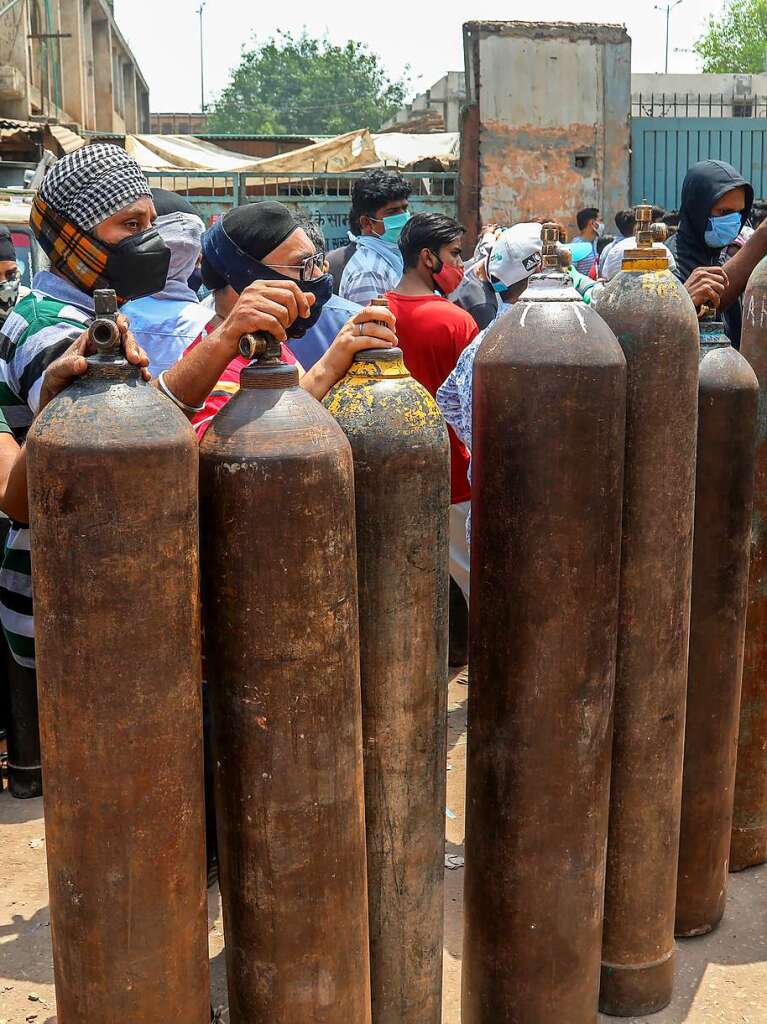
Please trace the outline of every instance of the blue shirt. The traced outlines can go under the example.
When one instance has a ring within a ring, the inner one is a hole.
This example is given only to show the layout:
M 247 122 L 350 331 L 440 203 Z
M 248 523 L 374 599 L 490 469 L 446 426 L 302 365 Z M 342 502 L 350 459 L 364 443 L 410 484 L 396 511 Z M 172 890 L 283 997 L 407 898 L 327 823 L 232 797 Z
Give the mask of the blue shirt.
M 588 240 L 577 236 L 572 239 L 572 243 L 590 244 L 592 248 L 591 254 L 577 261 L 575 264 L 576 269 L 581 273 L 585 275 L 589 274 L 592 268 L 597 261 L 597 254 L 596 239 Z
M 121 312 L 130 320 L 130 329 L 137 342 L 145 351 L 150 360 L 149 371 L 154 378 L 175 364 L 182 356 L 187 347 L 197 338 L 214 316 L 214 310 L 199 303 L 191 290 L 187 289 L 188 294 L 178 298 L 167 296 L 163 293 L 130 301 L 121 307 Z
M 341 329 L 362 307 L 356 303 L 334 294 L 323 307 L 317 322 L 302 338 L 289 340 L 288 347 L 304 370 L 308 371 L 328 349 Z
M 397 245 L 376 236 L 359 235 L 357 239 L 357 249 L 343 270 L 339 292 L 342 297 L 365 307 L 374 298 L 381 296 L 395 288 L 401 279 L 404 265 L 401 253 Z
M 445 420 L 453 429 L 461 441 L 465 444 L 471 456 L 472 439 L 473 367 L 478 350 L 492 323 L 482 331 L 476 337 L 462 352 L 455 367 L 437 391 L 436 400 Z M 468 512 L 466 527 L 467 542 L 470 543 L 471 525 L 471 511 Z M 512 306 L 505 303 L 499 316 L 503 316 Z M 471 482 L 471 460 L 467 476 Z

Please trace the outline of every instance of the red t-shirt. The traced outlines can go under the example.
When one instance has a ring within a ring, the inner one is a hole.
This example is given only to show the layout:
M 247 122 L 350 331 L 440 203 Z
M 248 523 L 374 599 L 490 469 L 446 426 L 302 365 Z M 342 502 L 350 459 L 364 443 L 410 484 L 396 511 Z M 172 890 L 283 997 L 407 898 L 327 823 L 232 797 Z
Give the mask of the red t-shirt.
M 408 296 L 391 291 L 385 295 L 396 318 L 396 330 L 405 363 L 410 373 L 434 396 L 438 389 L 453 370 L 462 352 L 479 332 L 476 323 L 467 312 L 438 295 Z M 451 448 L 451 504 L 470 500 L 470 486 L 467 475 L 470 459 L 469 451 L 448 425 Z

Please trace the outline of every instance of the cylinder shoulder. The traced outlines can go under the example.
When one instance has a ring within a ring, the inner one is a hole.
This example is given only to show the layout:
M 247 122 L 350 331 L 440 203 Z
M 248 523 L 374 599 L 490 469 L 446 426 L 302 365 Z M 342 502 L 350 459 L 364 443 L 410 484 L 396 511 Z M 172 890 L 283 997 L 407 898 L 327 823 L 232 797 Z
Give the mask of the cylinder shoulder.
M 767 256 L 762 258 L 750 275 L 744 294 L 744 303 L 746 303 L 751 296 L 762 298 L 767 290 Z
M 584 304 L 568 301 L 518 303 L 498 319 L 489 329 L 478 350 L 475 362 L 477 368 L 487 367 L 497 364 L 545 364 L 565 366 L 625 367 L 625 357 L 612 330 L 596 312 Z
M 389 436 L 397 435 L 408 438 L 418 437 L 424 444 L 431 440 L 440 444 L 447 441 L 447 433 L 443 418 L 433 397 L 421 384 L 411 377 L 392 379 L 367 379 L 350 375 L 338 383 L 327 395 L 324 404 L 348 436 L 372 431 L 384 432 Z
M 219 456 L 257 461 L 269 458 L 291 458 L 325 454 L 332 451 L 348 452 L 348 443 L 342 430 L 326 409 L 307 392 L 299 387 L 284 389 L 241 389 L 215 416 L 200 445 L 200 459 Z
M 154 447 L 168 443 L 196 449 L 197 441 L 191 425 L 182 412 L 153 386 L 143 381 L 132 381 L 109 384 L 90 382 L 86 378 L 73 384 L 50 401 L 33 422 L 26 441 L 32 445 L 40 443 L 65 447 L 111 447 L 117 444 L 129 444 L 134 447 Z
M 597 310 L 613 330 L 623 350 L 632 361 L 643 353 L 658 359 L 658 366 L 669 364 L 669 360 L 679 361 L 692 372 L 692 367 L 698 363 L 700 348 L 698 319 L 694 305 L 683 285 L 670 271 L 622 271 L 606 285 Z
M 695 307 L 686 289 L 670 270 L 656 271 L 621 271 L 606 285 L 598 301 L 598 312 L 617 333 L 627 318 L 636 318 L 636 326 L 651 331 L 656 329 L 653 316 L 647 316 L 650 307 L 663 317 L 663 324 L 671 328 L 681 327 L 694 335 L 697 343 L 698 323 Z
M 735 349 L 729 346 L 708 352 L 701 360 L 699 371 L 699 385 L 701 390 L 709 388 L 758 392 L 758 379 L 748 360 Z

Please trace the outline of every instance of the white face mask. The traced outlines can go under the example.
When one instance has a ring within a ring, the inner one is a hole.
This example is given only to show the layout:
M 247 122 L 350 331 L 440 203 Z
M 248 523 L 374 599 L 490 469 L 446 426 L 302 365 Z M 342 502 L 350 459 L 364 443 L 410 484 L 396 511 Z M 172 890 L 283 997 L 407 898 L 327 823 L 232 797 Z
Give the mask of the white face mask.
M 0 281 L 0 322 L 3 322 L 7 317 L 12 307 L 17 303 L 21 278 L 19 273 L 9 280 Z
M 595 228 L 598 237 L 602 237 L 604 235 L 605 227 L 605 223 L 597 220 Z

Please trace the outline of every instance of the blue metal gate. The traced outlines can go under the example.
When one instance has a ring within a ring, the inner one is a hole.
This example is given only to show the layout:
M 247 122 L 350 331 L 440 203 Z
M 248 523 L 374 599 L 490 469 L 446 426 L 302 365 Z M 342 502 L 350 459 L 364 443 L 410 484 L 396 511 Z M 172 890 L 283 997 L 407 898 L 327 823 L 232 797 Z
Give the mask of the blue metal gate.
M 147 176 L 151 185 L 169 189 L 185 195 L 195 207 L 206 222 L 235 206 L 270 199 L 277 199 L 316 222 L 324 234 L 328 251 L 347 242 L 348 220 L 353 185 L 362 172 L 318 173 L 282 173 L 268 174 L 195 171 L 147 171 Z M 453 217 L 457 217 L 457 172 L 401 172 L 412 188 L 410 204 L 412 211 L 439 212 Z
M 767 197 L 767 118 L 727 117 L 633 117 L 631 123 L 631 205 L 647 200 L 670 210 L 679 208 L 682 181 L 689 166 L 703 159 L 721 159 L 732 164 L 753 184 L 756 197 Z

